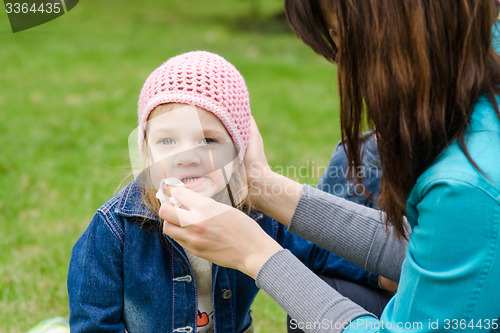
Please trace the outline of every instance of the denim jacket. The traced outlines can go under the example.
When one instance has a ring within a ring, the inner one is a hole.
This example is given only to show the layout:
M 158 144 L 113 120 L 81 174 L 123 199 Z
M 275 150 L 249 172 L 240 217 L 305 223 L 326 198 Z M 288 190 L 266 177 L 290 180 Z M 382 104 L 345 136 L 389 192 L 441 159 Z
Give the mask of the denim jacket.
M 361 155 L 361 165 L 359 169 L 354 171 L 348 170 L 348 160 L 342 142 L 337 143 L 332 155 L 327 169 L 321 178 L 318 184 L 318 189 L 371 208 L 377 208 L 377 204 L 380 192 L 380 180 L 382 173 L 381 163 L 378 152 L 377 143 L 373 132 L 367 132 L 362 135 L 362 140 L 360 149 Z M 353 181 L 356 175 L 361 176 L 363 183 L 358 185 Z M 349 174 L 354 177 L 349 178 Z
M 183 248 L 172 239 L 162 233 L 157 215 L 149 210 L 141 201 L 141 190 L 133 181 L 98 210 L 89 225 L 72 250 L 68 275 L 68 289 L 70 312 L 70 324 L 72 332 L 172 332 L 196 332 L 197 312 L 197 290 L 192 270 Z M 215 332 L 251 332 L 252 322 L 250 307 L 258 291 L 254 280 L 241 272 L 213 264 L 212 270 L 212 289 Z M 339 276 L 373 286 L 377 284 L 377 277 L 304 239 L 287 231 L 286 227 L 262 214 L 256 214 L 251 216 L 275 240 L 294 254 L 312 270 L 318 274 Z

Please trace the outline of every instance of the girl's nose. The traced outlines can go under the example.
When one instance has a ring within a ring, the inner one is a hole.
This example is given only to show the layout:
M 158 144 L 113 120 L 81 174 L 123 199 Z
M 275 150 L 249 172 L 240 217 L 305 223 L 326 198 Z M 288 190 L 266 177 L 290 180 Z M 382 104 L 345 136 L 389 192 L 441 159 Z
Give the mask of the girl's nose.
M 178 166 L 195 165 L 200 164 L 201 160 L 200 156 L 199 155 L 199 149 L 195 148 L 191 148 L 193 149 L 188 149 L 180 152 L 175 155 L 174 158 L 173 162 L 174 166 Z

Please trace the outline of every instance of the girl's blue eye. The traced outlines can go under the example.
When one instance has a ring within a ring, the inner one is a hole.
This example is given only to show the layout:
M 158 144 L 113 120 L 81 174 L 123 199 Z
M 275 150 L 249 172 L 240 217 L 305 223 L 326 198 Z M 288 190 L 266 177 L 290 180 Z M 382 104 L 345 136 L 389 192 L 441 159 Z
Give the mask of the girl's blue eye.
M 210 144 L 217 143 L 218 141 L 214 139 L 209 138 L 205 138 L 201 140 L 201 143 L 204 144 Z
M 175 142 L 171 139 L 169 138 L 165 138 L 161 140 L 158 142 L 164 145 L 170 145 L 174 143 Z

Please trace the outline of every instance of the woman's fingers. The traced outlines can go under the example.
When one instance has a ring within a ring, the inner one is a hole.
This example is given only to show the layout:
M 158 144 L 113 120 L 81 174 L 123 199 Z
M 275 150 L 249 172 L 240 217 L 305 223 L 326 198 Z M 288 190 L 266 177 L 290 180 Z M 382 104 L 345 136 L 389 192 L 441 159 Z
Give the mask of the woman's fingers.
M 187 210 L 187 208 L 183 206 L 179 207 L 176 207 L 169 202 L 165 202 L 161 207 L 159 211 L 159 215 L 162 219 L 171 224 L 178 225 L 176 226 L 184 227 L 188 225 L 200 222 L 204 218 L 194 212 Z
M 200 239 L 196 235 L 195 231 L 189 228 L 186 228 L 166 221 L 163 225 L 163 233 L 168 236 L 172 238 L 184 248 L 187 249 L 194 254 L 196 254 L 197 250 L 200 246 L 196 240 L 196 239 Z
M 242 212 L 232 207 L 218 202 L 185 188 L 175 187 L 170 189 L 172 197 L 181 205 L 177 208 L 171 202 L 166 202 L 160 207 L 159 216 L 165 221 L 162 231 L 192 253 L 215 263 L 223 266 L 237 269 L 255 278 L 260 268 L 269 257 L 281 249 L 280 245 L 264 232 L 258 223 Z
M 173 187 L 171 190 L 172 197 L 176 199 L 185 209 L 190 211 L 194 210 L 199 207 L 207 204 L 211 199 L 201 195 L 184 187 Z
M 179 225 L 180 224 L 176 208 L 170 201 L 165 201 L 161 206 L 159 212 L 159 216 L 164 220 L 174 224 Z
M 171 189 L 171 196 L 180 203 L 180 207 L 175 207 L 169 203 L 164 204 L 160 209 L 159 214 L 161 218 L 171 223 L 184 227 L 193 224 L 202 222 L 221 215 L 231 209 L 232 207 L 216 203 L 213 199 L 205 197 L 195 192 L 183 187 L 175 187 Z
M 381 276 L 379 276 L 379 286 L 386 290 L 396 293 L 398 288 L 398 283 L 388 279 Z
M 255 278 L 262 265 L 275 253 L 282 247 L 261 229 L 260 225 L 242 212 L 230 207 L 226 211 L 215 218 L 208 218 L 197 224 L 193 224 L 182 227 L 165 221 L 163 229 L 165 234 L 172 238 L 184 248 L 196 255 L 219 265 L 239 270 L 248 275 Z M 214 202 L 213 209 L 218 210 L 218 206 L 228 207 L 223 204 Z M 185 210 L 189 215 L 194 213 Z
M 261 198 L 259 194 L 263 192 L 266 181 L 266 177 L 273 173 L 272 172 L 266 159 L 263 140 L 256 123 L 253 117 L 251 119 L 249 143 L 245 154 L 244 161 L 248 185 L 248 193 L 251 198 L 255 200 L 255 204 L 259 207 L 259 202 Z
M 171 223 L 166 220 L 163 225 L 163 233 L 175 239 L 179 242 L 181 242 L 185 239 L 185 235 L 183 232 L 183 228 L 176 224 L 172 223 Z
M 260 133 L 257 125 L 254 118 L 252 116 L 251 120 L 249 141 L 244 160 L 246 169 L 251 168 L 254 163 L 260 163 L 267 164 L 267 162 L 264 151 L 264 145 L 262 137 Z

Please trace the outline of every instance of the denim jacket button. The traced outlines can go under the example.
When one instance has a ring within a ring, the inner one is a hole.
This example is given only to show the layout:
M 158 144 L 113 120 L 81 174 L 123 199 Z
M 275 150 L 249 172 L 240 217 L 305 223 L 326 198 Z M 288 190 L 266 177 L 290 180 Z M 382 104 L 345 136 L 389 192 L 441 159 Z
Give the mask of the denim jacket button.
M 228 299 L 232 297 L 232 291 L 227 289 L 224 290 L 222 295 L 223 299 Z

